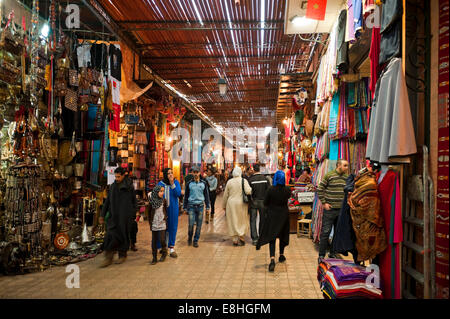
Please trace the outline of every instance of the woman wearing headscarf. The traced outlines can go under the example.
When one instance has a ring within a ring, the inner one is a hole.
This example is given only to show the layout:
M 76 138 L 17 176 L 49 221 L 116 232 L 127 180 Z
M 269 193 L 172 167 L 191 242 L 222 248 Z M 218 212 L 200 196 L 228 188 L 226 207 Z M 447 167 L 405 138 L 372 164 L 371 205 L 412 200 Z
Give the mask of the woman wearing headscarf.
M 167 204 L 164 198 L 164 194 L 165 190 L 163 186 L 157 185 L 152 191 L 149 195 L 150 207 L 150 211 L 149 220 L 150 228 L 152 232 L 152 252 L 153 258 L 151 264 L 153 265 L 157 263 L 157 242 L 159 241 L 162 246 L 162 255 L 160 261 L 164 261 L 167 255 L 166 235 L 167 223 Z
M 236 167 L 233 171 L 233 178 L 228 181 L 225 188 L 223 199 L 223 204 L 226 215 L 229 233 L 233 240 L 233 245 L 237 246 L 241 246 L 245 245 L 244 237 L 249 227 L 248 208 L 248 204 L 244 203 L 243 198 L 243 192 L 248 195 L 251 195 L 252 189 L 247 180 L 242 178 L 242 171 L 240 167 Z
M 179 181 L 174 178 L 173 171 L 171 168 L 165 168 L 163 171 L 163 180 L 158 183 L 158 185 L 164 187 L 165 192 L 164 197 L 167 203 L 167 221 L 166 242 L 168 242 L 168 246 L 170 251 L 169 256 L 174 258 L 178 257 L 174 249 L 176 238 L 177 231 L 178 227 L 179 207 L 179 198 L 182 194 L 181 191 L 181 187 Z M 162 246 L 158 243 L 158 249 Z
M 284 249 L 289 243 L 289 218 L 288 201 L 291 196 L 291 192 L 290 188 L 285 186 L 286 183 L 284 171 L 278 170 L 275 174 L 273 181 L 273 185 L 267 192 L 264 203 L 266 214 L 262 222 L 262 228 L 258 242 L 256 246 L 257 251 L 262 246 L 269 243 L 270 255 L 271 260 L 269 266 L 269 271 L 274 271 L 275 267 L 275 244 L 277 237 L 279 240 L 279 247 L 280 251 L 279 262 L 284 262 L 286 259 L 284 255 Z

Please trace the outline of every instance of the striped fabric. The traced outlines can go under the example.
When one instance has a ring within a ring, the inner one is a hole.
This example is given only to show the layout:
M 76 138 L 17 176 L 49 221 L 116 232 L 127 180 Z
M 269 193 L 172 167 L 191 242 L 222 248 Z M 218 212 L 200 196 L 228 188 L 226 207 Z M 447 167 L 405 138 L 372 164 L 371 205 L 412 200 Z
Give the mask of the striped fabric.
M 344 198 L 344 189 L 348 175 L 344 174 L 340 175 L 335 169 L 325 175 L 318 188 L 318 195 L 320 200 L 323 204 L 327 203 L 331 205 L 333 209 L 340 209 Z

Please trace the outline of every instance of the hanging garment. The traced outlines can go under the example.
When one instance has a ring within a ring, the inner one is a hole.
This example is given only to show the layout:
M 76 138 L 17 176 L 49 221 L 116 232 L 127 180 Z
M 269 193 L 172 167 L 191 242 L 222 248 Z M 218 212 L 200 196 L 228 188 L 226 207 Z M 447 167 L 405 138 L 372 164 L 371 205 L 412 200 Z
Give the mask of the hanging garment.
M 117 132 L 120 132 L 120 118 L 121 106 L 118 104 L 113 104 L 113 111 L 111 115 L 110 113 L 109 126 L 110 130 Z
M 384 3 L 382 7 L 380 35 L 381 34 L 379 65 L 381 65 L 389 61 L 391 58 L 399 56 L 401 53 L 401 43 L 402 21 L 403 5 L 401 0 L 383 0 Z
M 110 75 L 119 81 L 121 81 L 121 72 L 122 58 L 122 54 L 119 46 L 114 45 L 110 45 L 109 48 L 110 67 L 109 72 L 110 70 Z
M 90 67 L 91 65 L 91 55 L 90 51 L 91 49 L 91 45 L 87 44 L 86 45 L 82 45 L 78 47 L 77 48 L 77 54 L 78 68 L 85 67 Z
M 380 211 L 380 200 L 377 187 L 376 177 L 374 173 L 366 172 L 355 178 L 354 191 L 349 198 L 348 203 L 351 209 L 351 213 L 353 228 L 355 232 L 356 240 L 355 245 L 358 252 L 358 261 L 363 261 L 372 259 L 385 250 L 387 246 L 386 237 L 383 218 Z
M 414 129 L 412 119 L 406 83 L 402 70 L 401 59 L 395 57 L 389 64 L 383 72 L 377 86 L 375 97 L 373 104 L 369 132 L 367 142 L 366 158 L 376 162 L 383 163 L 395 162 L 395 158 L 411 155 L 417 152 Z
M 359 37 L 363 27 L 363 17 L 362 4 L 362 0 L 353 0 L 353 15 L 354 29 L 356 37 Z
M 339 108 L 340 92 L 341 91 L 337 91 L 334 95 L 331 103 L 329 115 L 328 130 L 330 139 L 334 139 L 336 138 L 337 130 L 337 124 Z
M 389 243 L 386 250 L 379 255 L 380 280 L 383 288 L 383 295 L 385 299 L 400 299 L 400 261 L 399 263 L 400 248 L 399 243 L 403 242 L 403 235 L 401 202 L 399 184 L 399 177 L 397 173 L 389 169 L 381 180 L 381 173 L 376 174 L 379 182 L 378 188 L 380 196 L 381 211 L 384 221 L 384 225 Z
M 347 0 L 347 17 L 346 32 L 346 36 L 345 41 L 347 42 L 351 42 L 356 40 L 355 34 L 354 23 L 354 13 L 353 0 Z
M 372 34 L 371 45 L 369 54 L 370 60 L 370 89 L 372 98 L 374 98 L 375 90 L 378 77 L 380 70 L 379 64 L 380 48 L 381 35 L 380 34 L 380 28 L 373 27 L 372 30 Z
M 338 20 L 337 43 L 337 49 L 336 66 L 339 71 L 346 74 L 348 67 L 348 42 L 345 42 L 345 34 L 347 19 L 347 10 L 341 10 Z
M 107 61 L 108 55 L 107 48 L 106 44 L 102 43 L 100 44 L 92 44 L 91 47 L 90 51 L 91 59 L 91 66 L 99 70 L 107 70 Z

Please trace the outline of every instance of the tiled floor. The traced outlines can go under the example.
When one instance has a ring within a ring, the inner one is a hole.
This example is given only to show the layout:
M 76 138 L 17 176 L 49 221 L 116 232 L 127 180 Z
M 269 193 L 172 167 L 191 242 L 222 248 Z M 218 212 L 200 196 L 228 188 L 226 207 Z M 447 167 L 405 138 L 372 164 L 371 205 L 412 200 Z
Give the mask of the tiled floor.
M 138 240 L 138 252 L 129 252 L 127 262 L 119 266 L 114 264 L 104 270 L 99 268 L 103 255 L 77 264 L 80 269 L 80 288 L 66 288 L 66 267 L 55 267 L 40 273 L 9 277 L 0 277 L 0 298 L 175 298 L 179 299 L 192 298 L 279 298 L 310 299 L 322 297 L 316 277 L 317 271 L 317 250 L 311 240 L 305 237 L 297 238 L 296 234 L 291 234 L 290 245 L 285 249 L 286 262 L 282 264 L 277 262 L 275 272 L 271 273 L 267 271 L 269 256 L 268 246 L 263 246 L 258 252 L 251 244 L 250 236 L 246 238 L 247 244 L 242 247 L 234 247 L 228 237 L 225 217 L 223 211 L 219 209 L 213 224 L 203 224 L 198 249 L 187 245 L 187 215 L 180 216 L 176 248 L 179 258 L 167 258 L 166 261 L 153 266 L 149 264 L 151 258 L 150 233 L 147 221 L 139 225 Z M 220 197 L 215 206 L 221 207 Z

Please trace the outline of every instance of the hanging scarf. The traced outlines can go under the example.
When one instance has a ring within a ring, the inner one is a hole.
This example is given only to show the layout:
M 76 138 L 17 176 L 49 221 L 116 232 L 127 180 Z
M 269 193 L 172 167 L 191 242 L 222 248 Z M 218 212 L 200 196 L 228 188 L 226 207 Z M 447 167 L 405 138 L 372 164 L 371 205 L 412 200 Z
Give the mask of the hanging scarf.
M 163 186 L 158 185 L 154 187 L 151 193 L 150 200 L 150 201 L 152 208 L 156 210 L 157 209 L 163 204 L 163 199 L 159 197 L 159 195 L 158 194 L 162 187 Z

